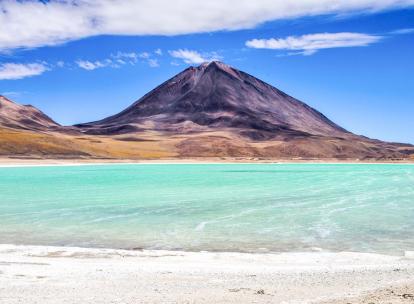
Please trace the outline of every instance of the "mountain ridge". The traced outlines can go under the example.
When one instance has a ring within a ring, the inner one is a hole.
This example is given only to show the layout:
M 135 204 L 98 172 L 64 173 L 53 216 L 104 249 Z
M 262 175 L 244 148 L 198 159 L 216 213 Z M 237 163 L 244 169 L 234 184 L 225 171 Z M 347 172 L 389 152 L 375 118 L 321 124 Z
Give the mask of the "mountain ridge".
M 14 102 L 4 96 L 0 95 L 0 125 L 7 126 L 13 128 L 17 128 L 29 130 L 48 130 L 55 127 L 61 127 L 61 126 L 41 111 L 35 107 L 31 105 L 21 105 Z

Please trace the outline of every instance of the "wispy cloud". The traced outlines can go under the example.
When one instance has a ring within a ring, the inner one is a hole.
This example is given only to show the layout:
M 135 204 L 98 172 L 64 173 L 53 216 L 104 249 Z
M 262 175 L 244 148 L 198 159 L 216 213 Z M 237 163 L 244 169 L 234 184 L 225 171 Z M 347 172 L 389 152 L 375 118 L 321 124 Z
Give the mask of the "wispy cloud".
M 306 0 L 285 1 L 267 0 L 212 0 L 206 1 L 180 0 L 178 5 L 175 1 L 155 0 L 127 1 L 121 0 L 83 0 L 79 1 L 71 0 L 27 1 L 5 0 L 0 2 L 0 51 L 12 50 L 18 48 L 30 48 L 60 44 L 69 41 L 97 35 L 172 35 L 252 28 L 262 23 L 275 20 L 327 14 L 338 14 L 358 12 L 371 13 L 386 10 L 414 6 L 414 0 L 373 0 L 343 1 L 321 0 L 316 1 Z M 164 22 L 154 22 L 154 15 L 159 20 Z
M 21 79 L 42 74 L 48 70 L 48 68 L 45 64 L 41 63 L 30 63 L 26 64 L 18 63 L 4 63 L 0 65 L 0 80 L 12 80 Z
M 117 62 L 120 64 L 126 64 L 128 63 L 133 65 L 133 64 L 137 63 L 138 59 L 138 57 L 137 53 L 133 52 L 119 52 L 119 51 L 116 53 L 111 55 L 111 59 L 112 58 Z
M 76 61 L 76 64 L 81 68 L 90 71 L 101 68 L 107 67 L 113 65 L 112 60 L 108 59 L 107 59 L 103 61 L 96 61 L 80 60 Z
M 83 69 L 90 71 L 101 68 L 111 67 L 112 68 L 119 68 L 125 65 L 134 65 L 140 62 L 146 63 L 151 67 L 159 67 L 160 65 L 157 58 L 153 58 L 153 53 L 145 52 L 123 52 L 119 51 L 112 54 L 107 58 L 102 60 L 79 60 L 75 62 L 77 66 Z
M 65 62 L 60 60 L 61 61 L 56 62 L 56 66 L 62 68 L 65 66 Z
M 162 56 L 163 55 L 163 51 L 159 48 L 155 50 L 154 53 L 159 56 Z
M 9 91 L 5 91 L 7 92 L 0 92 L 0 95 L 8 97 L 16 97 L 21 95 L 26 92 Z
M 391 32 L 389 33 L 391 34 L 409 34 L 414 33 L 414 28 L 405 28 L 401 29 L 395 30 Z
M 381 40 L 384 37 L 380 36 L 360 33 L 340 32 L 342 33 L 320 33 L 297 36 L 289 36 L 285 38 L 255 39 L 249 40 L 246 42 L 246 46 L 251 48 L 296 51 L 286 54 L 289 55 L 311 55 L 322 49 L 368 46 Z
M 22 79 L 28 77 L 40 75 L 47 71 L 53 70 L 56 68 L 72 68 L 75 66 L 88 71 L 104 68 L 119 68 L 125 65 L 134 65 L 139 62 L 145 63 L 149 66 L 154 68 L 160 66 L 158 59 L 154 57 L 157 51 L 154 51 L 154 54 L 147 52 L 117 52 L 103 59 L 98 60 L 82 59 L 77 60 L 74 62 L 70 62 L 58 61 L 54 63 L 41 62 L 33 63 L 4 63 L 0 64 L 0 80 L 13 80 Z
M 150 58 L 151 55 L 147 52 L 144 52 L 137 54 L 138 57 L 143 59 L 147 59 Z
M 191 50 L 184 49 L 180 49 L 178 50 L 174 50 L 169 52 L 172 57 L 182 59 L 185 63 L 190 64 L 199 64 L 204 62 L 208 60 L 202 56 L 199 52 Z
M 175 50 L 169 51 L 169 53 L 172 57 L 183 60 L 185 63 L 190 64 L 200 64 L 204 62 L 221 59 L 221 55 L 220 57 L 216 52 L 204 53 L 203 54 L 199 52 L 194 50 L 182 49 L 177 49 L 179 50 Z
M 148 59 L 148 65 L 151 67 L 156 68 L 154 67 L 158 67 L 160 66 L 158 60 L 159 59 L 150 59 L 152 58 Z

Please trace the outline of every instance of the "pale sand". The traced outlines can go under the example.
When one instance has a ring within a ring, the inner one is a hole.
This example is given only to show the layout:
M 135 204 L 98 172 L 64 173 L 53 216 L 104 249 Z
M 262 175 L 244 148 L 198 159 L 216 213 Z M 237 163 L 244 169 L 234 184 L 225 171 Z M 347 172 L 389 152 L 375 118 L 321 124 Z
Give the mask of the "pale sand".
M 260 254 L 156 251 L 136 251 L 55 247 L 0 245 L 0 303 L 12 304 L 17 303 L 31 304 L 80 303 L 128 304 L 139 303 L 318 303 L 413 303 L 411 296 L 414 292 L 414 253 L 407 253 L 406 258 L 373 254 L 353 253 L 326 253 L 322 252 L 308 253 Z

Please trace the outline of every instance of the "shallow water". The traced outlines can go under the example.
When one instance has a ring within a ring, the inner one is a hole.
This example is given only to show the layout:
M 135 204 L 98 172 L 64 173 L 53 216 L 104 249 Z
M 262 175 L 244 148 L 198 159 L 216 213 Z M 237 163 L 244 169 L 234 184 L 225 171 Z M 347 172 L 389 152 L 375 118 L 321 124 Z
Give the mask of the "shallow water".
M 102 165 L 0 168 L 0 243 L 100 247 L 259 252 L 274 251 L 306 251 L 317 250 L 373 252 L 399 254 L 407 250 L 414 250 L 414 165 L 312 164 L 152 164 L 148 165 Z

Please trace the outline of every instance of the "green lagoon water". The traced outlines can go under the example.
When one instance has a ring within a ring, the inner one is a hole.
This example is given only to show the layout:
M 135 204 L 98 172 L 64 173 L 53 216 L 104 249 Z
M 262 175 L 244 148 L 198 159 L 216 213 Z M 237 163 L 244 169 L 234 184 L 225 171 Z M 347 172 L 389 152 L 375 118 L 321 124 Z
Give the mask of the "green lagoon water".
M 0 243 L 94 247 L 222 251 L 244 251 L 248 252 L 285 251 L 340 250 L 400 254 L 407 250 L 414 250 L 414 165 L 290 164 L 159 164 L 148 165 L 102 165 L 0 168 Z

